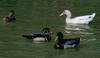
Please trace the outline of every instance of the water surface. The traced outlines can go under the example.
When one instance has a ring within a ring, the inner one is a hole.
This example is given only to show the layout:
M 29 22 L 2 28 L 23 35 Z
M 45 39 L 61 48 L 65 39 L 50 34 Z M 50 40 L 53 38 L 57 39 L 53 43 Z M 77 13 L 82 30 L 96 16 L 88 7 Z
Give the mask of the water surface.
M 0 58 L 99 58 L 100 56 L 100 35 L 99 37 L 100 31 L 100 26 L 99 28 L 100 22 L 100 6 L 99 8 L 100 1 L 98 0 L 85 0 L 87 1 L 81 0 L 76 0 L 78 1 L 70 0 L 42 0 L 44 1 L 40 0 L 0 0 Z M 76 49 L 72 49 L 58 50 L 54 49 L 53 46 L 55 44 L 54 40 L 57 32 L 59 32 L 59 31 L 63 32 L 66 39 L 69 38 L 77 37 L 81 37 L 81 40 L 80 47 Z M 88 25 L 66 25 L 65 20 L 65 16 L 59 17 L 59 15 L 64 9 L 69 9 L 72 13 L 72 17 L 76 17 L 77 16 L 91 14 L 94 12 L 98 13 L 97 14 L 93 21 Z M 49 27 L 51 28 L 53 32 L 52 37 L 52 41 L 48 43 L 44 43 L 36 44 L 34 43 L 30 40 L 25 39 L 20 36 L 23 34 L 29 34 L 32 32 L 40 33 L 40 32 L 43 27 Z M 11 9 L 15 10 L 16 14 L 17 21 L 13 23 L 5 24 L 2 19 L 4 17 L 7 15 L 9 10 L 11 10 Z

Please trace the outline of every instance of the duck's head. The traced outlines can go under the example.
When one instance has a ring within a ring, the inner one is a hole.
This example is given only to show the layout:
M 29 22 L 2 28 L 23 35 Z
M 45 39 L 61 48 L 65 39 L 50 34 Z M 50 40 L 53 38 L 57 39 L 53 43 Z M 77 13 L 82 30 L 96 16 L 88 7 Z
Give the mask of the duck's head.
M 42 34 L 51 34 L 52 32 L 50 28 L 47 27 L 42 29 Z
M 46 36 L 49 42 L 51 40 L 51 36 L 52 32 L 50 28 L 47 27 L 42 29 L 42 34 Z
M 63 42 L 64 44 L 63 39 L 63 33 L 62 32 L 58 32 L 57 35 L 56 39 L 57 41 L 57 42 L 54 46 L 54 48 L 59 49 L 64 49 Z
M 56 39 L 54 40 L 57 41 L 62 41 L 63 39 L 63 33 L 62 32 L 58 32 L 57 35 Z
M 65 15 L 69 15 L 70 14 L 71 16 L 71 12 L 69 10 L 65 10 L 58 16 L 61 16 L 65 14 Z

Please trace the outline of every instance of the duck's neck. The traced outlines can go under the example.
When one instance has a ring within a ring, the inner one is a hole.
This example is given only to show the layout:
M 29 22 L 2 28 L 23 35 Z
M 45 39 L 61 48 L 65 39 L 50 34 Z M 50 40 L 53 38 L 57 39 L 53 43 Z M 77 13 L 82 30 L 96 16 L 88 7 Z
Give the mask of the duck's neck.
M 66 19 L 69 20 L 71 17 L 71 12 L 70 11 L 66 13 L 66 17 L 67 15 Z
M 9 17 L 11 17 L 15 15 L 13 12 L 10 12 L 8 16 Z
M 59 36 L 61 37 L 58 37 L 58 43 L 63 43 L 63 36 Z

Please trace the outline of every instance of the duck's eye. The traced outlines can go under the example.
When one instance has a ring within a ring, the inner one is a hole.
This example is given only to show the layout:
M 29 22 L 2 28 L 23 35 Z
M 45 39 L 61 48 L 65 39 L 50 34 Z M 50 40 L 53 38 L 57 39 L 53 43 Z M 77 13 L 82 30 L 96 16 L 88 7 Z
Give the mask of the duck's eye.
M 48 30 L 45 30 L 42 32 L 47 33 L 48 33 Z

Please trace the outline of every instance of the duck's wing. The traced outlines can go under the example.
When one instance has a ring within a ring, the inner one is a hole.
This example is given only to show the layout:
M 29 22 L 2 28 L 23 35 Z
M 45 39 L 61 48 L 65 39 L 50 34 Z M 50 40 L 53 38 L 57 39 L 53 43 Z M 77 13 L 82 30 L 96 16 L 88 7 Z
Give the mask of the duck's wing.
M 92 21 L 96 14 L 97 13 L 94 13 L 91 15 L 80 16 L 73 18 L 72 19 L 72 20 L 79 21 Z
M 87 16 L 81 16 L 70 19 L 73 20 L 77 20 L 75 21 L 79 20 L 77 21 L 82 20 L 86 20 L 92 17 L 89 15 L 85 15 Z
M 80 37 L 77 37 L 77 38 L 65 39 L 64 38 L 65 44 L 73 45 L 71 44 L 76 44 L 80 42 Z

